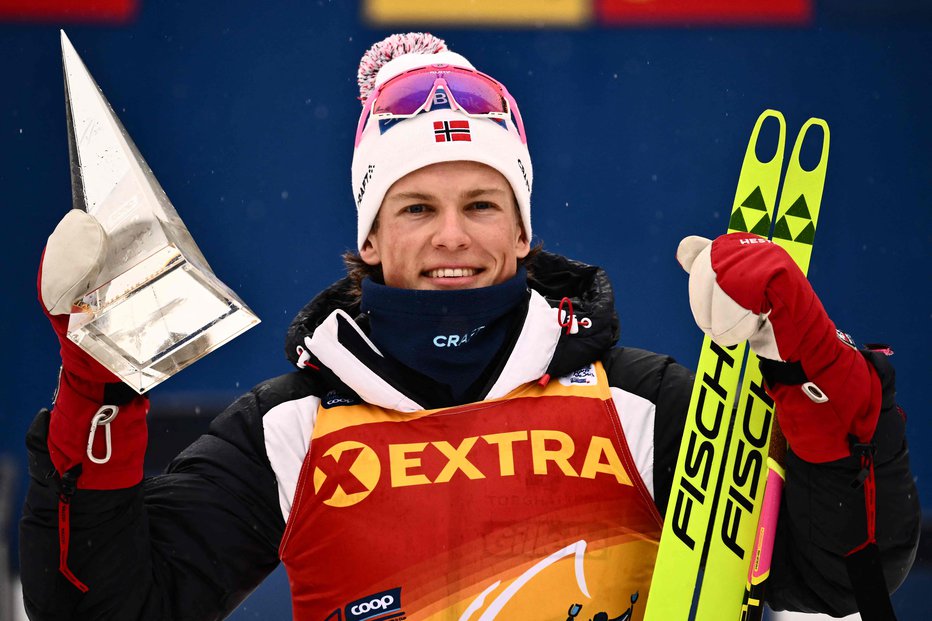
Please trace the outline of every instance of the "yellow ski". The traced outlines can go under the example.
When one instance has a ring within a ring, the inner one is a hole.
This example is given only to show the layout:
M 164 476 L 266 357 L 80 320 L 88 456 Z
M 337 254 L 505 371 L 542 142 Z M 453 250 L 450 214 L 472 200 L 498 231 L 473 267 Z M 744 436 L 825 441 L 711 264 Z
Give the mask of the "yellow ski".
M 802 127 L 797 138 L 788 165 L 771 240 L 785 249 L 804 273 L 808 273 L 815 232 L 817 227 L 826 173 L 830 142 L 829 126 L 823 119 L 811 118 Z M 763 582 L 769 576 L 770 560 L 784 473 L 782 458 L 785 452 L 785 440 L 781 434 L 774 433 L 767 470 L 757 487 L 765 488 L 765 494 L 756 493 L 751 519 L 742 527 L 741 541 L 753 546 L 749 561 L 753 563 L 750 567 L 743 557 L 740 565 L 727 555 L 718 554 L 714 563 L 711 551 L 706 567 L 707 574 L 727 574 L 727 579 L 737 579 L 742 567 L 746 586 L 736 609 L 729 589 L 729 596 L 709 601 L 710 616 L 702 618 L 720 618 L 710 611 L 715 608 L 727 612 L 726 619 L 760 620 L 763 609 Z M 811 171 L 805 170 L 800 161 L 801 148 L 809 130 L 814 127 L 820 127 L 822 135 L 821 159 Z M 747 368 L 745 385 L 762 386 L 761 376 L 755 355 L 751 351 Z M 749 426 L 753 428 L 755 423 L 768 417 L 774 422 L 772 400 L 764 399 L 764 405 L 769 404 L 770 414 L 761 410 Z M 744 411 L 744 406 L 739 403 L 739 413 Z M 761 510 L 764 506 L 768 507 L 767 513 Z M 704 607 L 700 598 L 700 611 Z M 746 544 L 741 550 L 749 550 Z
M 729 443 L 732 415 L 746 344 L 724 349 L 705 336 L 703 342 L 677 464 L 645 615 L 646 621 L 676 621 L 689 619 L 699 573 L 712 533 L 713 518 L 719 504 L 724 459 Z M 751 134 L 739 177 L 727 232 L 752 232 L 766 238 L 770 232 L 774 207 L 781 176 L 785 141 L 785 122 L 781 112 L 767 110 L 760 115 Z M 757 144 L 763 124 L 768 119 L 775 119 L 779 124 L 778 142 L 773 158 L 765 162 L 759 160 L 756 154 Z
M 774 418 L 773 400 L 765 393 L 756 355 L 749 350 L 736 410 L 732 410 L 745 355 L 746 343 L 732 348 L 721 348 L 705 337 L 680 450 L 645 620 L 708 620 L 758 618 L 764 604 L 760 586 L 769 572 L 770 553 L 781 486 L 774 483 L 769 511 L 761 521 L 768 471 L 767 455 Z M 800 131 L 792 152 L 775 219 L 771 219 L 782 168 L 785 124 L 781 113 L 769 110 L 761 115 L 752 134 L 740 175 L 728 232 L 747 231 L 767 238 L 773 221 L 773 241 L 785 248 L 805 273 L 808 269 L 827 167 L 829 136 L 828 126 L 822 119 L 810 119 Z M 761 127 L 766 118 L 775 118 L 780 124 L 779 145 L 772 160 L 760 163 L 755 152 Z M 813 170 L 805 171 L 800 162 L 800 152 L 808 131 L 817 125 L 823 132 L 821 159 Z M 783 473 L 778 462 L 770 462 L 771 480 Z M 752 559 L 756 562 L 749 574 Z

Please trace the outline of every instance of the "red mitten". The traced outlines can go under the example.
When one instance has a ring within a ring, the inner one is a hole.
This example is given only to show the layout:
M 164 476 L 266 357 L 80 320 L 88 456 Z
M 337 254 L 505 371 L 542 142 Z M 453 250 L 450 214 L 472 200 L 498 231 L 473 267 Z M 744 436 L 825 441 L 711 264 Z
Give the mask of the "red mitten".
M 129 487 L 141 481 L 147 436 L 146 418 L 148 399 L 137 395 L 108 370 L 66 337 L 72 303 L 90 290 L 106 257 L 107 236 L 94 218 L 79 210 L 73 210 L 63 218 L 50 237 L 40 265 L 38 281 L 39 300 L 59 339 L 62 364 L 58 390 L 49 425 L 48 446 L 51 459 L 60 476 L 81 466 L 76 487 L 90 489 L 116 489 Z
M 767 389 L 777 404 L 778 417 L 789 444 L 797 455 L 809 462 L 818 463 L 840 459 L 851 454 L 849 434 L 862 443 L 870 442 L 880 412 L 881 386 L 877 372 L 854 347 L 841 339 L 806 277 L 785 250 L 769 241 L 751 234 L 734 233 L 719 237 L 714 242 L 698 237 L 688 237 L 681 242 L 676 258 L 690 275 L 689 286 L 690 304 L 697 324 L 718 344 L 729 347 L 747 339 L 759 358 L 798 364 L 801 368 L 800 383 L 791 385 L 777 383 Z

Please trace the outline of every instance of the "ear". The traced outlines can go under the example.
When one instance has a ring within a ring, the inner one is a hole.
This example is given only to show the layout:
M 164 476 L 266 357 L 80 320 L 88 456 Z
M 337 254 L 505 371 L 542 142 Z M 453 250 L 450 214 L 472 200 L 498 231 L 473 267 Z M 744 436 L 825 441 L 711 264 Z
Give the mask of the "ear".
M 515 246 L 516 256 L 518 259 L 522 259 L 526 257 L 530 250 L 530 244 L 524 231 L 523 226 L 519 224 L 518 231 L 518 235 Z
M 372 234 L 371 233 L 364 243 L 359 253 L 363 261 L 370 266 L 378 266 L 381 262 L 381 257 L 372 238 Z

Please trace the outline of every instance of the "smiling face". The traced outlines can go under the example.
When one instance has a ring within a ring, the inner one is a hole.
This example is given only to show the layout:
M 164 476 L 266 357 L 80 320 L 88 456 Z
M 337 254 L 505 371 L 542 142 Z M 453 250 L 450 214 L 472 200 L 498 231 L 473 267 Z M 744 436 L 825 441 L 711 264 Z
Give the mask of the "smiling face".
M 392 287 L 412 289 L 464 289 L 490 286 L 504 282 L 516 274 L 518 260 L 529 253 L 529 242 L 524 235 L 511 186 L 502 174 L 490 167 L 476 162 L 457 161 L 434 164 L 417 170 L 401 178 L 390 187 L 381 203 L 374 231 L 370 232 L 359 256 L 369 265 L 381 265 L 385 284 Z

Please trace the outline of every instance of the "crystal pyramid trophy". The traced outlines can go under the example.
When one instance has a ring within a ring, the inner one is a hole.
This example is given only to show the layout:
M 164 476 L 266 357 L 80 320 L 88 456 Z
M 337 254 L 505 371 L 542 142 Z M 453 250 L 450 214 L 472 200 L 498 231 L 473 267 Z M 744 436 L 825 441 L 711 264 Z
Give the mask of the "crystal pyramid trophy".
M 166 195 L 63 31 L 61 35 L 73 201 L 75 208 L 84 209 L 100 222 L 108 237 L 109 245 L 106 263 L 90 293 L 74 303 L 84 311 L 71 314 L 68 337 L 141 394 L 260 322 L 258 318 L 234 293 L 216 277 Z

